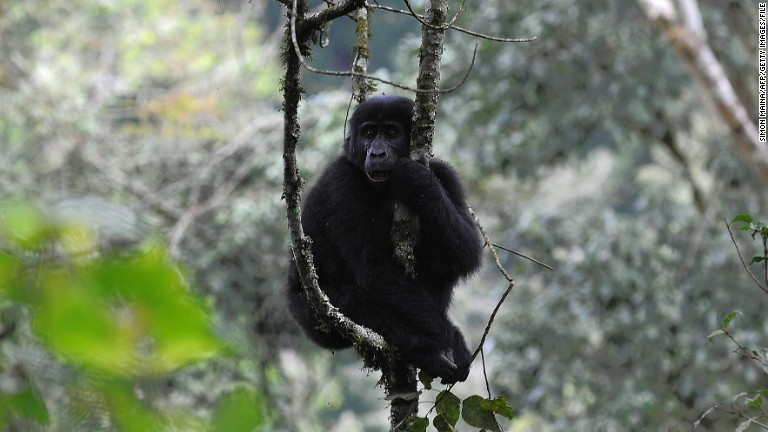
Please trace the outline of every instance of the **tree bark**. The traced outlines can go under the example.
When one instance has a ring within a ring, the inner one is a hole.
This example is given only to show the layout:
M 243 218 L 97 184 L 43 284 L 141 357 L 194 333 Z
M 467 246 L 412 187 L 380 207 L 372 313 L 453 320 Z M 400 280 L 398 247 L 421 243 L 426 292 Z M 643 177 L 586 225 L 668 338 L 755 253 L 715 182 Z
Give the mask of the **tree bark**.
M 448 0 L 430 0 L 427 5 L 424 21 L 430 25 L 422 25 L 422 41 L 420 50 L 419 73 L 417 80 L 417 89 L 427 91 L 417 93 L 410 142 L 410 157 L 427 166 L 431 157 L 438 100 L 437 90 L 440 82 L 440 71 L 445 35 L 445 25 L 448 12 Z M 400 362 L 394 362 L 388 374 L 387 383 L 387 395 L 416 395 L 412 397 L 401 397 L 392 400 L 391 413 L 391 432 L 405 432 L 409 430 L 418 411 L 418 400 L 416 372 L 410 365 Z M 392 235 L 396 255 L 411 277 L 415 277 L 415 261 L 414 248 L 419 223 L 417 218 L 403 203 L 397 203 L 393 222 Z

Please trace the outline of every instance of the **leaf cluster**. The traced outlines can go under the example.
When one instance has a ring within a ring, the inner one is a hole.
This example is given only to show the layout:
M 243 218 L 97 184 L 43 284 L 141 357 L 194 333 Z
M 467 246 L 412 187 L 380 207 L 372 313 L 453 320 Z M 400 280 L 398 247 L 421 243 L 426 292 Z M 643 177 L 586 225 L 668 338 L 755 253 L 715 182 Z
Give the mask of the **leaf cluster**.
M 502 429 L 496 417 L 498 415 L 510 419 L 514 418 L 515 412 L 504 395 L 493 398 L 487 398 L 477 395 L 467 397 L 463 401 L 450 391 L 444 390 L 438 394 L 435 407 L 436 415 L 432 421 L 432 425 L 437 432 L 455 432 L 459 417 L 468 425 L 483 431 L 501 432 Z M 429 419 L 425 417 L 417 417 L 411 427 L 410 432 L 426 432 L 429 425 Z

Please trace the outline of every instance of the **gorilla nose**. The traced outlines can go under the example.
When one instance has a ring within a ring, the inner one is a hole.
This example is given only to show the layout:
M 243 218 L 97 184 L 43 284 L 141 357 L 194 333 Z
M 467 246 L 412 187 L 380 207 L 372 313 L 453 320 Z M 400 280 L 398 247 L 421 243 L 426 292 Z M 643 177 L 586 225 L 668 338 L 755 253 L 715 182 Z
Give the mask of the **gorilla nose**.
M 387 153 L 386 150 L 382 149 L 372 149 L 370 153 L 370 157 L 372 158 L 376 158 L 377 159 L 386 157 Z

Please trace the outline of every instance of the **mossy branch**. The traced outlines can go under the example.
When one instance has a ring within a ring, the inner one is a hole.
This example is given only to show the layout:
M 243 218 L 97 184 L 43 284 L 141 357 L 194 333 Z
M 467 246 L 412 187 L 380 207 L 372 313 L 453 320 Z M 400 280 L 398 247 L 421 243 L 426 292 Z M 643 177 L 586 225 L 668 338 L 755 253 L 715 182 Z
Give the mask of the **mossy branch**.
M 284 170 L 283 197 L 285 199 L 291 248 L 301 280 L 310 301 L 316 308 L 323 324 L 350 336 L 357 350 L 365 357 L 367 365 L 379 368 L 386 363 L 385 357 L 391 350 L 380 335 L 351 321 L 332 305 L 320 288 L 311 250 L 311 239 L 304 234 L 301 222 L 301 200 L 300 191 L 303 185 L 303 181 L 299 173 L 296 156 L 300 133 L 298 117 L 298 107 L 304 91 L 300 83 L 300 72 L 301 64 L 298 50 L 308 55 L 310 51 L 310 38 L 313 32 L 323 27 L 331 19 L 347 14 L 364 5 L 364 0 L 346 1 L 334 7 L 332 12 L 315 14 L 307 19 L 306 15 L 308 8 L 305 0 L 293 0 L 291 8 L 288 12 L 288 20 L 283 57 L 285 74 L 282 80 L 284 124 L 283 149 Z

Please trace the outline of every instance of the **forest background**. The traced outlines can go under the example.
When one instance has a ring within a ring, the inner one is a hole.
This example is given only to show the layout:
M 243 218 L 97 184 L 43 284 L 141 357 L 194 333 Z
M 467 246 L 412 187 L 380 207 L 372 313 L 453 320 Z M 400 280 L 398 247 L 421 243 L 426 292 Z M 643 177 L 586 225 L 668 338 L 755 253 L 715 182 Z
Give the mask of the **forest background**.
M 101 255 L 168 256 L 183 266 L 179 270 L 161 258 L 140 261 L 152 270 L 135 280 L 169 296 L 80 292 L 74 301 L 49 287 L 51 278 L 29 279 L 14 289 L 0 288 L 0 422 L 9 430 L 127 430 L 135 419 L 158 425 L 159 430 L 227 430 L 228 408 L 254 407 L 251 427 L 269 431 L 378 431 L 387 429 L 387 408 L 375 375 L 365 372 L 353 352 L 328 353 L 309 344 L 288 315 L 282 293 L 288 254 L 282 183 L 281 49 L 285 10 L 272 1 L 196 0 L 185 1 L 32 0 L 0 3 L 0 195 L 4 236 L 0 278 L 43 259 L 22 232 L 83 223 L 89 230 L 54 234 L 74 251 L 92 246 Z M 460 81 L 472 59 L 472 44 L 479 43 L 476 63 L 464 86 L 441 97 L 434 148 L 436 155 L 454 165 L 467 185 L 470 202 L 494 241 L 554 266 L 554 273 L 509 253 L 501 257 L 517 284 L 499 314 L 485 346 L 487 377 L 494 394 L 504 394 L 518 413 L 504 428 L 511 431 L 688 430 L 706 412 L 698 430 L 725 430 L 766 421 L 760 390 L 766 388 L 765 354 L 768 298 L 745 273 L 725 223 L 740 213 L 766 219 L 765 177 L 737 150 L 733 128 L 643 5 L 666 2 L 493 0 L 469 4 L 457 25 L 504 37 L 538 37 L 532 44 L 499 44 L 449 32 L 443 66 L 444 84 Z M 700 2 L 707 42 L 753 123 L 757 117 L 757 4 L 744 0 Z M 340 150 L 352 86 L 347 79 L 305 73 L 299 165 L 309 182 Z M 412 85 L 418 66 L 419 23 L 408 16 L 377 10 L 372 14 L 371 73 Z M 490 312 L 507 286 L 488 258 L 483 271 L 458 289 L 452 313 L 471 345 L 478 343 Z M 151 328 L 172 339 L 185 327 L 186 343 L 167 350 L 157 363 L 143 369 L 119 356 L 129 345 L 91 345 L 89 329 L 114 326 L 114 337 Z M 349 69 L 355 23 L 342 19 L 333 23 L 329 47 L 314 49 L 313 65 L 328 69 Z M 91 256 L 45 266 L 88 281 L 132 277 Z M 482 367 L 476 363 L 468 381 L 452 390 L 462 397 L 486 391 Z M 734 234 L 746 257 L 765 254 L 759 243 L 735 229 Z M 745 347 L 752 347 L 757 360 L 736 353 L 738 346 L 723 335 L 707 338 L 723 326 Z M 159 274 L 191 299 L 175 303 L 157 280 Z M 380 84 L 377 93 L 406 93 Z M 147 308 L 122 308 L 126 298 Z M 133 317 L 138 309 L 147 311 L 146 323 Z M 201 323 L 209 318 L 215 326 L 210 335 Z M 398 0 L 378 4 L 403 8 Z

